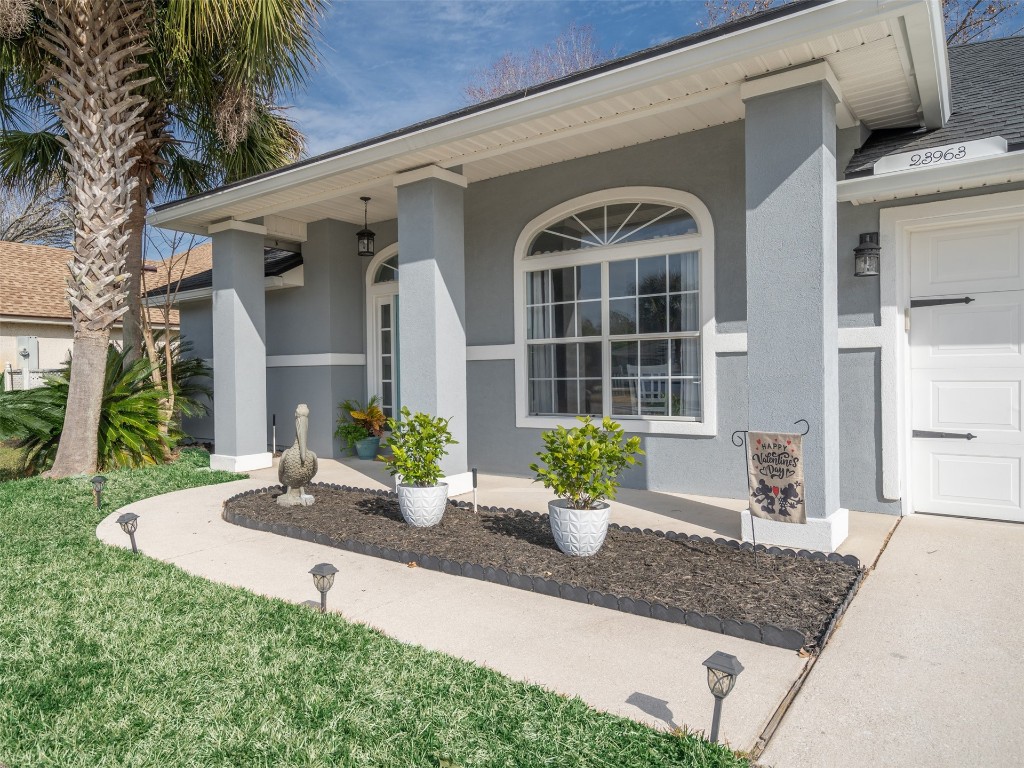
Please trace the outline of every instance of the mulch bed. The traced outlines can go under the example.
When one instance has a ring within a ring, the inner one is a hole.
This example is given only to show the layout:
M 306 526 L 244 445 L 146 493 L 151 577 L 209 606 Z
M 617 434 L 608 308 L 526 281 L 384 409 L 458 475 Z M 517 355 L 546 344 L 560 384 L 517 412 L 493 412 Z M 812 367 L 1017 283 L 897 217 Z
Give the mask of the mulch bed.
M 703 540 L 674 539 L 611 526 L 600 553 L 584 559 L 562 555 L 553 542 L 547 516 L 524 511 L 483 509 L 479 513 L 450 503 L 440 524 L 431 528 L 415 528 L 403 522 L 394 494 L 314 485 L 307 490 L 317 498 L 313 506 L 285 508 L 275 503 L 280 487 L 227 500 L 225 511 L 262 525 L 291 526 L 341 542 L 348 540 L 498 569 L 515 574 L 552 580 L 607 594 L 726 619 L 797 630 L 805 636 L 805 647 L 813 651 L 847 600 L 861 570 L 850 563 L 758 552 Z

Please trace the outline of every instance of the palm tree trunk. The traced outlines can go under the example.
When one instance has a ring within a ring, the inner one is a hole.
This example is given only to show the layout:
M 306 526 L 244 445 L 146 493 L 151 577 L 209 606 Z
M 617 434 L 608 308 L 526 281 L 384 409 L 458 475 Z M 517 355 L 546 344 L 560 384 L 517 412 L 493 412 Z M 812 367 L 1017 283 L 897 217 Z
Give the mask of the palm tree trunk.
M 62 434 L 51 475 L 58 478 L 97 470 L 98 432 L 104 382 L 106 351 L 112 327 L 128 310 L 125 268 L 131 198 L 138 180 L 132 175 L 133 155 L 143 137 L 139 119 L 144 103 L 137 91 L 146 81 L 138 77 L 140 56 L 146 51 L 147 3 L 142 0 L 45 0 L 40 4 L 45 20 L 40 46 L 51 56 L 46 75 L 50 98 L 67 133 L 65 143 L 70 196 L 75 222 L 75 250 L 69 266 L 68 297 L 71 305 L 74 340 L 69 395 Z
M 123 343 L 126 350 L 125 366 L 129 367 L 142 357 L 144 340 L 142 324 L 142 273 L 144 266 L 144 241 L 146 214 L 146 194 L 142 184 L 138 183 L 132 195 L 132 206 L 128 221 L 130 230 L 125 268 L 128 275 L 126 285 L 128 292 L 128 310 L 123 319 Z

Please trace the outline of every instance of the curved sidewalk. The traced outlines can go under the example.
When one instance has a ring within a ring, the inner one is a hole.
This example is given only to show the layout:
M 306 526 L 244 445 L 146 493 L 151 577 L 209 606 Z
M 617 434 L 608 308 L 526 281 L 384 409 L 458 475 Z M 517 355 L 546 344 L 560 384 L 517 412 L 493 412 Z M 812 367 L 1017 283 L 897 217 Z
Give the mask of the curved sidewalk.
M 266 477 L 180 491 L 138 502 L 109 515 L 96 529 L 100 540 L 126 548 L 129 541 L 113 521 L 126 510 L 140 515 L 137 540 L 143 554 L 174 564 L 204 578 L 297 603 L 317 598 L 308 570 L 315 562 L 332 561 L 341 571 L 328 599 L 329 607 L 349 619 L 370 625 L 393 637 L 487 666 L 516 679 L 531 682 L 586 701 L 591 706 L 664 728 L 681 726 L 708 732 L 713 704 L 701 662 L 718 649 L 738 656 L 746 668 L 724 708 L 721 736 L 737 749 L 749 750 L 806 662 L 795 653 L 718 634 L 395 563 L 231 525 L 220 518 L 223 499 L 242 491 L 270 484 Z

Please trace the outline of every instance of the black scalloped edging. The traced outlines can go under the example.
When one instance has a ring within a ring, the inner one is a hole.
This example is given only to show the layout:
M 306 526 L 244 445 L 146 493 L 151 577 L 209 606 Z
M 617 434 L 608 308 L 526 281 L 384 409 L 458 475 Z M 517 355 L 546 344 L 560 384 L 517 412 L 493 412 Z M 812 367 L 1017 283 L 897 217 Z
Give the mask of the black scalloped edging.
M 621 597 L 547 579 L 524 575 L 492 567 L 456 561 L 411 551 L 382 547 L 352 539 L 339 539 L 292 525 L 259 521 L 234 512 L 227 507 L 231 502 L 247 497 L 284 489 L 280 484 L 242 492 L 225 500 L 222 516 L 225 521 L 241 527 L 272 533 L 400 563 L 414 563 L 419 567 L 452 575 L 467 577 L 637 615 L 681 624 L 790 650 L 799 650 L 810 645 L 807 636 L 798 630 L 719 617 L 628 597 Z M 626 526 L 609 522 L 609 528 L 645 535 L 654 535 L 674 541 L 695 541 L 781 556 L 843 563 L 857 568 L 860 572 L 813 650 L 815 654 L 824 647 L 859 587 L 866 572 L 856 556 L 749 544 L 729 539 L 705 537 Z M 326 483 L 311 483 L 305 487 L 358 492 L 398 499 L 396 492 Z M 529 514 L 544 518 L 548 515 L 527 510 L 477 505 L 477 509 L 484 512 Z M 449 504 L 457 508 L 472 509 L 471 502 L 449 500 Z

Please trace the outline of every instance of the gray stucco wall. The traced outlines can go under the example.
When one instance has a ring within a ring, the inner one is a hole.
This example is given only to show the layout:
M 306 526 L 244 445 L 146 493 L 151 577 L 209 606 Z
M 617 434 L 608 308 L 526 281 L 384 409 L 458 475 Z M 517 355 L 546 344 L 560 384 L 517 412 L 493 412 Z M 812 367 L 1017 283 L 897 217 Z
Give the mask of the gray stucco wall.
M 213 361 L 212 303 L 210 299 L 186 302 L 179 306 L 180 330 L 182 338 L 190 341 L 194 344 L 193 355 L 201 359 Z M 210 415 L 200 418 L 186 418 L 183 422 L 183 429 L 187 435 L 199 442 L 212 442 L 214 437 L 214 421 L 211 409 Z
M 716 315 L 720 332 L 746 331 L 746 297 L 744 124 L 740 122 L 474 184 L 466 192 L 467 335 L 469 345 L 510 344 L 514 342 L 513 276 L 515 243 L 529 221 L 564 201 L 588 193 L 621 186 L 657 186 L 684 190 L 697 196 L 708 206 L 715 225 Z M 718 356 L 718 434 L 713 437 L 677 436 L 645 436 L 646 465 L 626 477 L 627 486 L 740 498 L 744 493 L 744 460 L 742 450 L 731 445 L 732 430 L 747 428 L 746 355 L 730 354 Z M 880 417 L 877 351 L 840 354 L 841 505 L 857 510 L 899 513 L 899 504 L 880 498 Z M 480 470 L 523 475 L 540 446 L 540 430 L 515 428 L 514 363 L 506 360 L 468 363 L 469 459 Z M 840 326 L 874 325 L 878 323 L 878 281 L 852 277 L 852 250 L 860 231 L 877 231 L 877 208 L 873 228 L 861 229 L 871 217 L 840 215 L 837 262 Z M 837 151 L 842 164 L 860 137 L 841 131 Z

